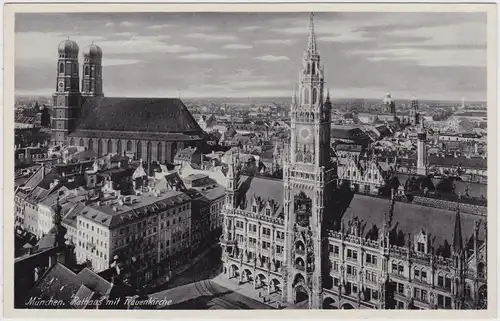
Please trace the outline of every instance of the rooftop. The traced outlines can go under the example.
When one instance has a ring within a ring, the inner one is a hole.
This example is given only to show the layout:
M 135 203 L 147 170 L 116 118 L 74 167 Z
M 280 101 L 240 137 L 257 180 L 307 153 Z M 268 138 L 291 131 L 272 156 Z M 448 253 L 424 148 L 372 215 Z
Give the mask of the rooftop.
M 202 130 L 180 99 L 174 98 L 106 98 L 101 97 L 97 98 L 87 98 L 83 104 L 81 119 L 77 126 L 77 130 L 96 130 L 148 132 L 186 133 L 201 134 Z
M 146 193 L 140 196 L 133 197 L 133 201 L 130 203 L 121 205 L 113 204 L 97 205 L 97 204 L 85 206 L 78 214 L 99 224 L 106 226 L 111 229 L 130 221 L 147 216 L 150 212 L 168 208 L 182 204 L 188 203 L 191 199 L 183 192 L 168 190 L 157 196 L 152 193 Z

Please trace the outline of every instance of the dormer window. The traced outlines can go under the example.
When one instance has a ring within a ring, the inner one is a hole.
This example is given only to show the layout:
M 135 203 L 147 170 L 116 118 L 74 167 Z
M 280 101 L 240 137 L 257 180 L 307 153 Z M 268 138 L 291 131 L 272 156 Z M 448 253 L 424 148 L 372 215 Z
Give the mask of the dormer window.
M 425 251 L 425 244 L 421 242 L 418 242 L 417 245 L 417 251 L 420 252 L 424 253 Z
M 252 206 L 252 211 L 253 213 L 257 213 L 257 206 L 255 205 Z
M 271 215 L 271 212 L 269 208 L 267 208 L 266 211 L 266 215 L 269 216 Z

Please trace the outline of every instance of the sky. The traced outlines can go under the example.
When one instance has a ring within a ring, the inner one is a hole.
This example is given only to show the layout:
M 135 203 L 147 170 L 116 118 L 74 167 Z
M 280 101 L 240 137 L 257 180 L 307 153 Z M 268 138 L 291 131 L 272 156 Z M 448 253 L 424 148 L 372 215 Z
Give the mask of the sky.
M 307 46 L 309 13 L 45 13 L 17 13 L 15 19 L 15 94 L 51 95 L 56 89 L 57 44 L 69 37 L 78 43 L 80 50 L 80 69 L 83 62 L 82 50 L 94 41 L 103 51 L 103 91 L 107 97 L 172 97 L 191 98 L 214 97 L 289 97 L 298 82 L 302 56 Z M 326 13 L 316 13 L 314 17 L 317 43 L 325 73 L 325 87 L 329 89 L 332 98 L 382 98 L 387 91 L 396 99 L 408 99 L 414 96 L 420 99 L 455 100 L 486 101 L 486 13 Z

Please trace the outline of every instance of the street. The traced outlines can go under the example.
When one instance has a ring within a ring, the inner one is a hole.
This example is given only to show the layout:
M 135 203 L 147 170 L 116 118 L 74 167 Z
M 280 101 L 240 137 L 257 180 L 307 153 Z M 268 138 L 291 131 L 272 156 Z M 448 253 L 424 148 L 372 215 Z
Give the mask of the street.
M 210 280 L 220 273 L 221 259 L 220 247 L 214 247 L 206 255 L 182 274 L 171 280 L 171 282 L 156 288 L 161 290 L 150 295 L 155 298 L 172 300 L 172 305 L 157 308 L 176 309 L 271 309 L 268 305 L 237 293 Z

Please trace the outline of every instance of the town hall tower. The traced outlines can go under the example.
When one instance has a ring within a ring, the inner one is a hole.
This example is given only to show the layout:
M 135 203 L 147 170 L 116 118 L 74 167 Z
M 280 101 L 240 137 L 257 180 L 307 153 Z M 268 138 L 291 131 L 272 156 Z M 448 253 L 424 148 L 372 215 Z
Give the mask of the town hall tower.
M 327 242 L 323 224 L 323 214 L 329 211 L 333 193 L 337 179 L 336 166 L 331 162 L 330 153 L 331 105 L 328 94 L 324 98 L 324 74 L 316 44 L 313 16 L 311 13 L 310 20 L 308 46 L 303 57 L 303 64 L 299 79 L 299 92 L 298 98 L 294 95 L 291 107 L 291 136 L 289 154 L 284 166 L 284 209 L 285 237 L 283 301 L 293 304 L 307 297 L 309 308 L 320 308 L 322 303 L 323 273 L 323 263 L 327 260 L 325 246 Z

